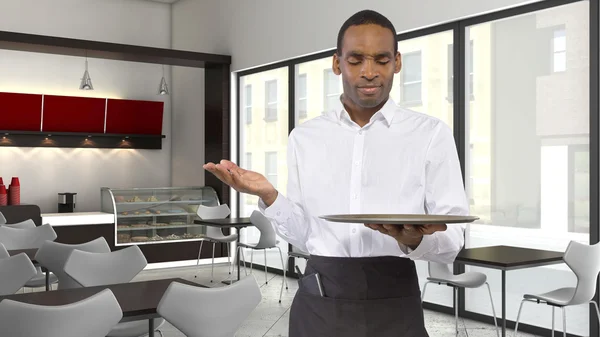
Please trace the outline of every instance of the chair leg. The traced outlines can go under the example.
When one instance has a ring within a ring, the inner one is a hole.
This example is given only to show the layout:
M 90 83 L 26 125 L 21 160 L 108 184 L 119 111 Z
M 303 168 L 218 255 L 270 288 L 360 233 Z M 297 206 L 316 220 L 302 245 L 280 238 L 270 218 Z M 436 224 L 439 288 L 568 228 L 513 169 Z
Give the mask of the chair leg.
M 563 336 L 565 337 L 567 336 L 566 327 L 566 307 L 562 306 L 564 307 L 561 307 L 563 315 Z
M 254 249 L 252 249 L 251 252 L 251 269 L 250 274 L 253 274 L 253 255 Z
M 526 300 L 524 298 L 521 302 L 518 312 L 517 317 L 515 324 L 515 330 L 514 337 L 518 336 L 517 335 L 518 326 L 521 313 L 523 305 Z
M 555 323 L 555 306 L 552 306 L 552 321 L 551 332 L 551 336 L 554 337 Z
M 157 330 L 155 331 L 159 333 L 161 337 L 164 337 L 163 333 L 162 332 L 162 331 L 157 329 Z
M 458 287 L 454 287 L 454 297 L 453 301 L 455 310 L 455 322 L 456 336 L 460 335 L 459 334 L 458 325 L 458 307 L 457 303 L 458 295 Z
M 489 285 L 486 281 L 485 283 L 487 287 L 490 298 L 490 303 L 491 303 L 494 320 L 495 325 L 497 334 L 498 337 L 500 337 L 500 332 L 498 328 L 497 319 L 497 318 L 493 301 L 491 290 Z
M 248 275 L 246 264 L 245 256 L 244 251 L 242 247 L 240 247 L 241 251 L 241 254 L 244 266 L 244 270 L 247 277 Z
M 230 266 L 231 265 L 231 261 L 230 252 L 231 254 L 230 245 L 231 245 L 229 241 L 227 244 L 228 266 L 229 266 Z M 231 272 L 229 268 L 229 267 L 228 268 L 229 274 L 231 274 Z
M 267 273 L 267 258 L 266 249 L 264 249 L 264 259 L 265 275 L 265 284 L 268 284 Z
M 595 301 L 591 300 L 593 301 L 590 301 L 590 303 L 593 303 L 598 317 L 598 321 L 600 322 L 600 310 L 598 305 Z
M 197 262 L 197 266 L 199 266 L 199 262 L 201 253 L 204 240 L 201 240 L 201 242 L 198 255 Z M 197 278 L 197 274 L 196 275 L 195 273 L 194 278 Z
M 278 245 L 277 247 L 279 251 L 282 265 L 283 269 L 283 278 L 280 293 L 279 303 L 281 303 L 283 287 L 285 282 L 286 276 L 287 260 L 284 264 L 282 252 L 280 247 Z
M 424 297 L 425 295 L 426 289 L 428 284 L 432 282 L 430 281 L 428 281 L 424 283 L 423 290 L 421 296 L 421 301 L 423 302 Z
M 214 241 L 212 244 L 213 248 L 212 246 L 212 253 L 211 274 L 211 278 L 210 282 L 212 283 L 214 278 L 214 264 L 215 248 L 216 244 Z

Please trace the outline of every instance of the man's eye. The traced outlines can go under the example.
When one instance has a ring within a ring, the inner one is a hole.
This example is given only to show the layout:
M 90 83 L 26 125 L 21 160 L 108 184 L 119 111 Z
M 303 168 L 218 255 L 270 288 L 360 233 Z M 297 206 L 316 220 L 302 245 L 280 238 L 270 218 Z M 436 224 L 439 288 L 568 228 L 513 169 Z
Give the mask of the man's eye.
M 388 59 L 383 59 L 376 61 L 380 64 L 384 65 L 390 62 L 390 60 Z
M 360 63 L 361 61 L 355 58 L 350 58 L 349 60 L 348 58 L 348 63 L 355 65 Z

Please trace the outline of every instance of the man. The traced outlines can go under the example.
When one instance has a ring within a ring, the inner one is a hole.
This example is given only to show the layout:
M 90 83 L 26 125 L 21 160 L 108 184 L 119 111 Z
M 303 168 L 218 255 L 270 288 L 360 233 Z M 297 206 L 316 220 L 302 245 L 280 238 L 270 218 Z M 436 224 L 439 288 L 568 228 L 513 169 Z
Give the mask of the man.
M 337 50 L 333 58 L 333 71 L 342 77 L 344 90 L 339 109 L 306 122 L 295 128 L 288 138 L 288 196 L 281 195 L 260 173 L 245 170 L 224 159 L 219 164 L 207 163 L 204 168 L 238 191 L 259 196 L 259 208 L 270 219 L 279 235 L 293 245 L 308 251 L 311 255 L 290 311 L 290 337 L 343 336 L 347 337 L 428 336 L 424 324 L 417 274 L 413 260 L 419 259 L 451 264 L 464 243 L 463 226 L 443 225 L 404 226 L 369 224 L 364 225 L 332 223 L 319 219 L 320 215 L 360 213 L 469 214 L 456 148 L 451 130 L 438 119 L 398 107 L 389 97 L 394 74 L 401 70 L 401 60 L 395 37 L 396 32 L 390 21 L 380 14 L 372 11 L 361 11 L 348 19 L 340 29 Z M 313 274 L 319 274 L 324 296 L 316 289 Z

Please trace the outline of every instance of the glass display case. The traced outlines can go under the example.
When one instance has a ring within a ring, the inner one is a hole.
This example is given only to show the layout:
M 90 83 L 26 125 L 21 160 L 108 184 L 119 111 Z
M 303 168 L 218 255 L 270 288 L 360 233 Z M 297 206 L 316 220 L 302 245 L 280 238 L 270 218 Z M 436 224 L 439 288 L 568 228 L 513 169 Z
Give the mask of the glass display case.
M 194 224 L 194 220 L 199 218 L 196 213 L 199 205 L 212 206 L 220 205 L 215 189 L 208 187 L 176 187 L 154 188 L 140 188 L 120 189 L 103 187 L 101 191 L 101 208 L 103 212 L 113 213 L 115 217 L 115 245 L 150 244 L 169 242 L 193 241 L 202 239 L 205 233 L 205 226 Z

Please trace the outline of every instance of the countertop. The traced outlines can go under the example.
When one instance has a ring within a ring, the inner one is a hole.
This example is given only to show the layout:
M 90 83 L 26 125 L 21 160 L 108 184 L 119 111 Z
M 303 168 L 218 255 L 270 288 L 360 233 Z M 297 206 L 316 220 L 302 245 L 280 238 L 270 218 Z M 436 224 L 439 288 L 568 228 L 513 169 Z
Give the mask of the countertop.
M 108 224 L 114 224 L 114 213 L 96 212 L 74 212 L 72 213 L 42 213 L 42 224 L 49 224 L 52 226 L 70 226 L 85 225 Z

